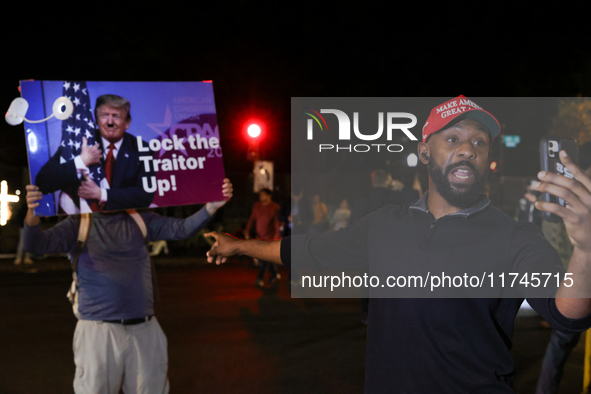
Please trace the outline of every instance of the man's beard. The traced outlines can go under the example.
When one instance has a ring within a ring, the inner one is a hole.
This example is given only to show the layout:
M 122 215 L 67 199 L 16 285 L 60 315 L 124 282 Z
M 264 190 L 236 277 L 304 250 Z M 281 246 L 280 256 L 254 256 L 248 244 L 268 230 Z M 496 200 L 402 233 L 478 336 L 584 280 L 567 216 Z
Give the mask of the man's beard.
M 428 161 L 428 169 L 429 175 L 436 187 L 439 194 L 452 206 L 462 209 L 466 208 L 477 201 L 485 186 L 488 173 L 488 167 L 481 175 L 471 162 L 465 160 L 450 165 L 446 167 L 445 171 L 432 160 Z M 449 175 L 453 169 L 461 166 L 467 166 L 473 171 L 474 181 L 463 191 L 458 190 L 452 186 L 449 180 Z

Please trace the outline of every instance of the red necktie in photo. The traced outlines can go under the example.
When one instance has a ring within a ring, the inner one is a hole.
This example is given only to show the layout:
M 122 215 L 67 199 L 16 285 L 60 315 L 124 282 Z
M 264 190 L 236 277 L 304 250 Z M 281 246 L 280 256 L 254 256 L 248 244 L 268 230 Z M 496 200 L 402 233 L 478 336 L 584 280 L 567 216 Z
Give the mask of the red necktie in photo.
M 108 154 L 107 155 L 105 167 L 105 175 L 110 187 L 111 187 L 111 182 L 112 174 L 115 162 L 115 158 L 113 152 L 114 148 L 115 148 L 113 144 L 110 144 L 108 148 L 109 150 Z

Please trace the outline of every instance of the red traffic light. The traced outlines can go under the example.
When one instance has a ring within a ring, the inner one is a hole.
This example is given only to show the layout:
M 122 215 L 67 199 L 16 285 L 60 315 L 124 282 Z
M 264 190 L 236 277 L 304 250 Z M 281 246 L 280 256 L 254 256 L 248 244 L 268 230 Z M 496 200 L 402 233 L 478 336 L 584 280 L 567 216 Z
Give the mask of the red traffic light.
M 261 128 L 258 124 L 254 123 L 251 123 L 247 128 L 247 134 L 252 138 L 258 138 L 261 134 Z
M 252 117 L 243 122 L 242 131 L 244 137 L 249 143 L 254 142 L 261 140 L 265 138 L 266 128 L 266 123 L 256 117 Z
M 247 154 L 247 159 L 254 161 L 259 160 L 260 156 L 260 146 L 263 142 L 265 134 L 265 123 L 256 118 L 252 118 L 243 123 L 243 129 L 244 137 L 248 143 Z

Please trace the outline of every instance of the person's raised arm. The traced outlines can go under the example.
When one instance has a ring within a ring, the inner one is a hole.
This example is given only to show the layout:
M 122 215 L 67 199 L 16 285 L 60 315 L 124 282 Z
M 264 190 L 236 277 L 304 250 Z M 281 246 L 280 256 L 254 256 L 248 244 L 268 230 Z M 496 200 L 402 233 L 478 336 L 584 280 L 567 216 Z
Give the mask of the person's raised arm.
M 230 200 L 233 195 L 233 187 L 229 179 L 226 177 L 223 181 L 222 189 L 222 193 L 224 198 L 224 200 L 213 202 L 207 202 L 206 207 L 207 212 L 211 215 L 215 214 L 216 211 L 224 205 L 225 205 L 228 200 Z
M 201 209 L 192 215 L 184 219 L 173 218 L 159 215 L 151 212 L 144 214 L 144 219 L 148 225 L 150 240 L 181 240 L 193 236 L 203 229 L 211 219 L 218 209 L 222 207 L 233 195 L 233 188 L 230 180 L 226 178 L 223 182 L 222 189 L 222 193 L 224 200 L 213 202 L 209 202 Z
M 42 194 L 38 187 L 34 185 L 27 185 L 26 188 L 27 193 L 26 196 L 27 204 L 28 208 L 26 217 L 24 222 L 29 226 L 37 226 L 40 222 L 40 218 L 35 215 L 35 208 L 39 206 L 39 202 L 42 198 Z
M 49 229 L 42 231 L 40 227 L 40 218 L 35 216 L 35 208 L 39 206 L 42 197 L 42 193 L 36 185 L 26 185 L 27 194 L 26 197 L 28 209 L 25 220 L 24 237 L 24 247 L 27 252 L 41 255 L 49 253 L 56 253 L 69 252 L 75 244 L 78 231 L 78 220 L 74 220 L 71 216 Z

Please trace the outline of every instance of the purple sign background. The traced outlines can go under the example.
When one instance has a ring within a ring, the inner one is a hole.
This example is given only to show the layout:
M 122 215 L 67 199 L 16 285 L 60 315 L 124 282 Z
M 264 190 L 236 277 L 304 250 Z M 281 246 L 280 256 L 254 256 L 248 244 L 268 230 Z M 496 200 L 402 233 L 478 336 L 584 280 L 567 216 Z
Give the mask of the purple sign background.
M 54 101 L 61 96 L 69 97 L 74 104 L 74 113 L 70 118 L 63 121 L 53 118 L 41 123 L 24 122 L 31 181 L 35 185 L 40 171 L 47 171 L 49 164 L 55 163 L 49 180 L 60 178 L 74 159 L 80 155 L 83 136 L 92 144 L 102 141 L 94 114 L 96 98 L 104 94 L 113 94 L 126 98 L 131 104 L 132 121 L 126 133 L 133 137 L 133 154 L 118 156 L 115 166 L 123 166 L 123 160 L 139 156 L 136 163 L 128 164 L 138 170 L 136 189 L 152 195 L 149 202 L 137 203 L 127 202 L 125 207 L 106 209 L 111 210 L 195 204 L 222 200 L 221 186 L 225 177 L 220 142 L 220 136 L 214 103 L 213 84 L 209 82 L 102 82 L 80 81 L 21 81 L 22 96 L 30 104 L 25 118 L 32 120 L 39 120 L 51 116 Z M 65 209 L 64 198 L 78 199 L 75 188 L 66 193 L 64 188 L 47 193 L 36 210 L 37 216 L 50 216 L 91 211 L 91 200 L 76 200 L 77 212 Z M 90 167 L 87 175 L 102 187 L 104 183 L 104 157 L 101 163 Z M 120 187 L 113 180 L 110 189 Z M 131 196 L 135 190 L 129 189 Z

